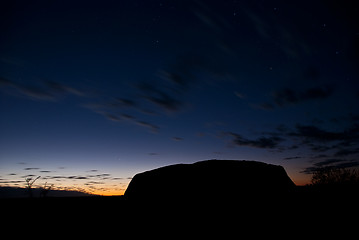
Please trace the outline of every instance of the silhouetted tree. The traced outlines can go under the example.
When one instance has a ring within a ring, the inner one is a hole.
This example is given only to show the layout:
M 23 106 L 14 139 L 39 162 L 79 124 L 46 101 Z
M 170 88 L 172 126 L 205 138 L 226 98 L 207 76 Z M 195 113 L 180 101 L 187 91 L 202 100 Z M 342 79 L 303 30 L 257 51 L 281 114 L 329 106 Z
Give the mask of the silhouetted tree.
M 311 181 L 312 185 L 317 186 L 340 186 L 347 185 L 345 186 L 354 185 L 358 185 L 359 183 L 359 173 L 358 169 L 333 168 L 322 168 L 320 169 L 319 169 L 313 173 Z
M 25 178 L 25 180 L 27 184 L 27 186 L 26 186 L 28 190 L 29 198 L 32 198 L 33 197 L 32 190 L 32 186 L 36 180 L 40 178 L 42 176 L 38 176 L 37 178 L 33 180 L 31 177 L 27 178 Z

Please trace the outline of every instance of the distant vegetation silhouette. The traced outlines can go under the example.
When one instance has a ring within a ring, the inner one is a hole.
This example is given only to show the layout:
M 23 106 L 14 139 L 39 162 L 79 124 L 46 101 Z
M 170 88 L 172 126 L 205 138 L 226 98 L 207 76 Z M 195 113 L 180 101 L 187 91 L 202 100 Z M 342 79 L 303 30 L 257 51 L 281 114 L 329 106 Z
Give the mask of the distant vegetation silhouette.
M 356 197 L 359 196 L 359 169 L 341 168 L 332 168 L 327 167 L 318 169 L 313 173 L 310 186 L 308 184 L 308 190 L 313 193 L 313 192 L 318 196 L 322 195 L 324 197 L 330 195 L 338 199 L 339 198 L 346 196 Z
M 325 167 L 327 168 L 319 168 L 312 173 L 311 183 L 304 186 L 299 186 L 297 187 L 294 200 L 313 210 L 316 209 L 322 209 L 322 211 L 326 211 L 330 209 L 334 209 L 338 210 L 342 208 L 346 208 L 348 209 L 356 205 L 359 200 L 359 169 L 345 168 Z
M 311 183 L 314 186 L 341 187 L 350 186 L 359 186 L 359 173 L 358 169 L 333 168 L 321 168 L 314 172 L 312 176 Z
M 38 180 L 41 176 L 36 177 L 38 178 L 32 179 L 31 177 L 25 178 L 26 184 L 27 184 L 26 187 L 28 191 L 28 195 L 30 199 L 31 198 L 33 197 L 33 193 L 32 189 L 33 185 L 34 184 L 36 180 Z
M 54 185 L 54 184 L 49 185 L 51 186 L 45 186 L 47 185 L 47 181 L 43 187 L 41 187 L 40 196 L 41 197 L 45 198 L 51 189 Z

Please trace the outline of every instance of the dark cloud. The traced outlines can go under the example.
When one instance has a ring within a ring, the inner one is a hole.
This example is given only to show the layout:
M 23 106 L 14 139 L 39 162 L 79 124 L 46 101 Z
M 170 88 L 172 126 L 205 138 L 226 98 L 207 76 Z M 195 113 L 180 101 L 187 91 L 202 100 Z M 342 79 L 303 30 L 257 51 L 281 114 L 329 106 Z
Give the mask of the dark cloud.
M 147 99 L 157 105 L 167 110 L 171 111 L 175 111 L 179 110 L 179 109 L 182 104 L 182 103 L 173 97 L 166 93 L 165 92 L 157 91 L 155 95 L 149 96 L 147 96 Z
M 338 132 L 324 130 L 317 127 L 313 125 L 302 125 L 298 124 L 295 131 L 289 133 L 288 135 L 301 138 L 303 143 L 307 143 L 308 144 L 320 142 L 321 143 L 335 142 L 339 142 L 338 146 L 351 146 L 354 144 L 359 142 L 359 125 L 354 124 L 354 125 L 342 131 L 336 131 Z M 327 147 L 329 146 L 324 146 Z
M 41 178 L 45 180 L 54 179 L 67 179 L 67 177 L 65 176 L 55 176 L 57 175 L 53 176 L 47 175 L 49 176 L 45 176 Z
M 300 159 L 303 157 L 297 156 L 293 157 L 289 157 L 283 159 L 285 160 L 291 160 Z
M 56 179 L 60 180 L 63 179 L 83 180 L 89 180 L 93 181 L 104 180 L 117 180 L 121 179 L 119 178 L 112 177 L 112 175 L 108 173 L 101 173 L 97 174 L 88 174 L 84 176 L 85 175 L 74 175 L 70 176 L 56 175 L 49 175 L 42 178 L 43 179 L 47 180 Z M 91 173 L 96 173 L 99 171 L 95 169 L 93 170 L 85 171 Z
M 259 104 L 251 104 L 252 107 L 256 109 L 265 110 L 272 110 L 276 107 L 273 104 L 269 103 L 261 103 Z
M 312 100 L 319 99 L 323 99 L 327 98 L 331 96 L 333 92 L 333 88 L 328 86 L 324 86 L 326 87 L 318 87 L 310 88 L 302 92 L 299 92 L 298 94 L 300 102 L 301 101 Z
M 319 155 L 315 155 L 310 158 L 314 159 L 326 158 L 330 157 L 326 154 L 317 154 Z
M 150 123 L 146 121 L 139 120 L 134 117 L 130 115 L 125 115 L 124 117 L 122 113 L 122 119 L 127 120 L 127 121 L 136 125 L 139 126 L 146 128 L 151 132 L 154 133 L 158 133 L 160 128 L 160 127 L 154 124 Z
M 144 127 L 148 129 L 153 133 L 158 133 L 160 128 L 157 126 L 153 124 L 149 123 L 145 121 L 141 121 L 138 120 L 134 121 L 134 123 L 140 126 Z
M 30 170 L 39 170 L 41 168 L 28 167 L 30 168 L 25 168 L 23 169 L 27 171 Z
M 346 160 L 340 159 L 326 159 L 326 160 L 315 163 L 313 165 L 317 167 L 326 167 L 330 165 L 336 165 L 334 164 L 340 163 Z
M 123 113 L 123 114 L 120 115 L 122 119 L 131 121 L 135 120 L 135 117 L 131 115 Z
M 191 74 L 187 73 L 187 71 L 186 67 L 183 69 L 178 69 L 171 72 L 170 72 L 166 70 L 161 70 L 159 73 L 159 77 L 164 80 L 173 84 L 173 86 L 171 87 L 173 91 L 177 93 L 181 93 L 183 91 L 188 89 L 189 85 L 189 79 L 193 78 L 193 76 Z
M 250 104 L 254 108 L 264 110 L 272 110 L 278 107 L 284 107 L 290 105 L 297 104 L 308 101 L 313 100 L 321 100 L 329 98 L 333 93 L 333 88 L 329 86 L 325 86 L 323 87 L 314 87 L 303 90 L 298 90 L 290 88 L 285 88 L 272 92 L 271 95 L 272 101 L 256 104 Z
M 142 84 L 138 84 L 138 87 L 141 91 L 143 98 L 167 111 L 177 111 L 181 108 L 182 102 L 176 99 L 174 95 L 176 95 L 168 90 L 170 89 L 163 90 L 161 89 L 157 86 L 153 84 L 145 83 L 140 83 Z
M 311 125 L 302 125 L 298 124 L 297 126 L 296 124 L 296 130 L 295 132 L 291 132 L 289 135 L 303 138 L 316 141 L 333 141 L 342 140 L 344 137 L 343 133 L 338 132 L 334 132 L 323 130 L 315 126 Z
M 355 157 L 359 155 L 359 150 L 358 146 L 359 142 L 359 125 L 355 122 L 348 120 L 349 126 L 339 131 L 326 130 L 326 129 L 313 125 L 304 125 L 298 124 L 293 128 L 282 125 L 278 126 L 273 132 L 263 132 L 263 137 L 253 140 L 245 138 L 238 134 L 232 133 L 228 133 L 234 138 L 233 143 L 240 146 L 248 146 L 262 148 L 275 148 L 291 151 L 296 149 L 300 146 L 307 146 L 313 153 L 318 152 L 321 154 L 311 154 L 311 156 L 299 155 L 284 158 L 283 160 L 311 159 L 309 166 L 303 169 L 302 173 L 311 174 L 314 172 L 323 168 L 338 168 L 359 167 L 359 161 Z M 287 143 L 291 143 L 291 146 L 285 146 Z M 279 145 L 280 142 L 284 142 L 283 144 Z
M 312 174 L 320 169 L 321 168 L 310 166 L 312 167 L 308 167 L 304 168 L 301 172 L 300 170 L 300 173 L 311 174 Z
M 294 104 L 310 100 L 323 99 L 327 98 L 332 95 L 333 91 L 334 90 L 330 87 L 326 86 L 327 87 L 317 87 L 309 88 L 305 90 L 301 91 L 288 88 L 286 88 L 276 91 L 272 93 L 273 100 L 276 105 L 280 107 L 291 104 Z
M 259 139 L 257 140 L 248 140 L 239 135 L 232 135 L 235 137 L 234 142 L 238 145 L 245 145 L 260 146 L 262 142 L 268 142 L 268 145 L 281 151 L 283 150 L 292 151 L 297 149 L 300 147 L 309 147 L 307 148 L 313 152 L 312 156 L 307 156 L 307 157 L 299 155 L 292 157 L 284 158 L 284 160 L 289 160 L 299 158 L 307 159 L 308 157 L 312 159 L 334 159 L 341 158 L 346 159 L 354 156 L 359 155 L 359 150 L 358 146 L 359 142 L 359 125 L 355 123 L 341 131 L 331 131 L 312 125 L 304 125 L 298 124 L 292 129 L 281 124 L 274 132 L 270 132 L 262 133 L 266 136 L 270 136 L 269 138 L 265 137 Z M 281 141 L 285 142 L 280 146 L 276 143 L 282 142 Z
M 358 167 L 359 165 L 359 161 L 357 160 L 346 160 L 348 161 L 344 161 L 337 164 L 336 165 L 335 167 L 340 168 L 345 168 Z
M 359 148 L 354 148 L 352 149 L 341 149 L 337 151 L 334 155 L 336 157 L 340 157 L 352 155 L 359 154 Z
M 243 146 L 273 150 L 283 151 L 285 150 L 289 152 L 296 151 L 299 147 L 308 147 L 313 152 L 309 155 L 296 152 L 291 156 L 282 159 L 285 160 L 298 160 L 303 159 L 303 161 L 310 159 L 308 166 L 301 171 L 301 173 L 310 174 L 322 168 L 326 168 L 330 167 L 335 168 L 359 167 L 359 161 L 355 157 L 359 155 L 359 150 L 358 146 L 359 140 L 359 125 L 355 122 L 348 121 L 352 124 L 340 131 L 327 130 L 314 125 L 304 125 L 298 124 L 291 128 L 282 124 L 277 127 L 272 131 L 262 132 L 260 137 L 253 139 L 246 138 L 243 135 L 232 132 L 222 132 L 222 136 L 232 136 L 232 145 Z M 312 154 L 316 152 L 320 152 L 320 154 Z
M 88 177 L 82 176 L 68 176 L 67 179 L 75 179 L 79 180 L 90 179 Z
M 274 101 L 278 106 L 282 106 L 285 104 L 291 103 L 295 103 L 299 101 L 298 97 L 295 91 L 291 89 L 286 88 L 272 93 Z
M 37 175 L 30 174 L 28 175 L 21 176 L 21 178 L 31 178 L 36 176 Z
M 93 185 L 104 184 L 104 182 L 96 181 L 90 181 L 88 182 L 87 182 L 83 185 Z
M 109 177 L 112 175 L 107 173 L 103 173 L 101 174 L 97 174 L 96 177 L 102 178 Z
M 99 114 L 100 114 L 110 121 L 117 122 L 129 123 L 149 129 L 153 133 L 158 133 L 160 128 L 160 127 L 143 119 L 147 119 L 142 115 L 151 115 L 155 116 L 170 112 L 175 112 L 180 110 L 183 104 L 181 100 L 181 91 L 177 90 L 181 87 L 182 88 L 185 83 L 178 78 L 166 72 L 162 72 L 158 81 L 149 82 L 141 82 L 131 85 L 135 88 L 136 92 L 132 97 L 115 97 L 102 96 L 98 101 L 91 104 L 86 104 L 83 106 Z
M 3 77 L 0 77 L 0 87 L 4 87 L 13 86 L 14 84 L 13 82 Z
M 183 138 L 179 137 L 172 137 L 172 140 L 176 141 L 180 141 L 185 140 Z
M 116 98 L 114 103 L 116 106 L 127 107 L 136 107 L 137 105 L 137 104 L 134 100 L 125 98 Z
M 9 180 L 1 179 L 0 182 L 0 184 L 6 184 L 19 185 L 20 183 L 24 183 L 24 181 L 20 180 Z
M 21 93 L 24 97 L 25 96 L 34 100 L 51 101 L 52 101 L 56 100 L 56 96 L 51 92 L 46 90 L 46 89 L 35 86 L 23 86 L 17 85 L 16 88 L 20 94 Z
M 150 123 L 146 121 L 140 120 L 134 116 L 130 114 L 124 113 L 119 112 L 118 109 L 113 109 L 108 106 L 109 105 L 101 104 L 89 104 L 84 106 L 89 109 L 90 109 L 96 113 L 101 115 L 105 117 L 107 119 L 114 122 L 121 122 L 125 123 L 125 122 L 129 123 L 149 129 L 151 133 L 158 133 L 160 128 L 160 127 L 154 124 Z
M 310 174 L 311 174 L 317 171 L 327 168 L 343 168 L 358 167 L 359 165 L 359 161 L 357 160 L 337 159 L 333 158 L 335 159 L 325 159 L 325 160 L 314 163 L 313 165 L 305 168 L 304 169 L 301 173 Z
M 261 137 L 255 140 L 253 140 L 247 139 L 238 134 L 230 132 L 231 133 L 226 133 L 229 135 L 235 138 L 232 140 L 235 145 L 242 146 L 246 146 L 258 148 L 267 148 L 272 149 L 278 147 L 279 143 L 283 141 L 283 139 L 277 136 Z
M 51 92 L 46 90 L 45 88 L 33 85 L 27 85 L 21 84 L 6 78 L 0 77 L 0 86 L 5 93 L 17 96 L 23 96 L 36 100 L 43 100 L 48 101 L 53 100 L 56 98 L 55 97 Z

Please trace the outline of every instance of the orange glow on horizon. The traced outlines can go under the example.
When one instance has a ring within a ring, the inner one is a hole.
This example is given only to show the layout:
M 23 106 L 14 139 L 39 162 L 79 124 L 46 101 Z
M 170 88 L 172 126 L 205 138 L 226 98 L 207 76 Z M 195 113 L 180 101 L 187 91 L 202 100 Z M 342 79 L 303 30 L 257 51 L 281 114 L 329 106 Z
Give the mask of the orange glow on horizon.
M 98 190 L 89 192 L 89 193 L 102 196 L 117 196 L 124 195 L 124 193 L 126 189 L 120 189 L 122 190 L 114 189 L 108 189 L 104 190 Z
M 292 178 L 291 178 L 295 185 L 298 186 L 302 186 L 310 184 L 311 180 L 311 176 L 309 175 L 302 175 L 304 174 L 300 175 L 298 173 L 298 175 Z

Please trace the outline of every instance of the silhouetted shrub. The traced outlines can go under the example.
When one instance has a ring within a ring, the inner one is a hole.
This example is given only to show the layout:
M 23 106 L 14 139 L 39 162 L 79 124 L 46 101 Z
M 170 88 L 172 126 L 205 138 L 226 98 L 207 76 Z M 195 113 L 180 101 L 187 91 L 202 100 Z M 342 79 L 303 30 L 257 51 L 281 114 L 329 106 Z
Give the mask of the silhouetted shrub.
M 359 173 L 358 169 L 354 169 L 334 168 L 323 168 L 319 169 L 313 173 L 311 181 L 312 185 L 317 186 L 344 186 L 359 185 Z
M 50 191 L 54 184 L 49 185 L 51 186 L 45 186 L 47 185 L 47 181 L 44 186 L 45 187 L 41 187 L 40 196 L 41 197 L 46 198 L 49 191 Z

